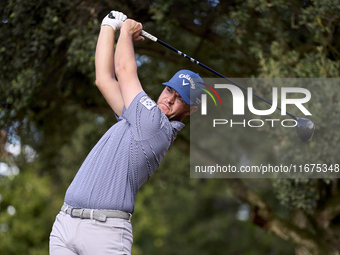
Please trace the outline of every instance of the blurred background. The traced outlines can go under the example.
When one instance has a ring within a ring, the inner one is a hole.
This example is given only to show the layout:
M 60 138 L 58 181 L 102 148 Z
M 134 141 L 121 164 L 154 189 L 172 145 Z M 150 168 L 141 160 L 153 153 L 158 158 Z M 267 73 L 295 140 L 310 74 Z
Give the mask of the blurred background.
M 105 131 L 116 122 L 114 115 L 95 85 L 94 56 L 101 20 L 112 10 L 119 10 L 143 24 L 145 30 L 228 77 L 287 78 L 338 78 L 340 73 L 340 4 L 338 0 L 301 1 L 265 0 L 227 1 L 211 0 L 202 1 L 170 0 L 147 1 L 125 0 L 120 1 L 12 0 L 0 0 L 0 214 L 0 255 L 20 254 L 39 255 L 48 254 L 49 234 L 56 215 L 60 209 L 66 190 L 87 154 Z M 133 254 L 197 255 L 218 254 L 262 254 L 340 254 L 340 188 L 337 179 L 190 179 L 190 119 L 186 128 L 181 131 L 156 172 L 137 194 L 135 210 L 132 220 L 134 231 Z M 312 141 L 303 145 L 311 149 L 318 148 L 310 158 L 299 159 L 308 164 L 316 160 L 329 164 L 339 163 L 340 116 L 339 89 L 326 86 L 311 97 L 319 99 L 312 105 L 313 121 L 318 123 L 315 135 Z M 161 83 L 170 79 L 178 69 L 189 69 L 200 73 L 202 77 L 211 77 L 211 73 L 155 43 L 146 40 L 135 45 L 139 76 L 145 90 L 155 101 L 163 88 Z M 272 158 L 281 156 L 287 160 L 300 158 L 287 134 L 278 135 L 269 129 L 264 131 L 262 144 L 248 144 L 246 139 L 234 139 L 225 152 L 239 157 L 254 150 L 263 150 L 263 157 Z M 255 90 L 260 94 L 269 89 L 259 86 Z

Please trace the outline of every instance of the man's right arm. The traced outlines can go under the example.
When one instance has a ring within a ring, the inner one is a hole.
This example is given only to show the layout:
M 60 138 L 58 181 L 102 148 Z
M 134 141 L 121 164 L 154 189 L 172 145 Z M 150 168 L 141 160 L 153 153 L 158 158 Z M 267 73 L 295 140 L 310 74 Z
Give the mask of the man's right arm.
M 117 81 L 115 77 L 114 54 L 114 50 L 115 30 L 117 30 L 121 27 L 115 25 L 115 23 L 113 23 L 113 27 L 110 23 L 115 22 L 120 22 L 117 20 L 111 20 L 106 17 L 103 21 L 97 43 L 95 58 L 96 76 L 96 84 L 98 88 L 110 106 L 117 115 L 120 116 L 124 105 L 120 89 Z M 121 12 L 120 15 L 124 15 Z

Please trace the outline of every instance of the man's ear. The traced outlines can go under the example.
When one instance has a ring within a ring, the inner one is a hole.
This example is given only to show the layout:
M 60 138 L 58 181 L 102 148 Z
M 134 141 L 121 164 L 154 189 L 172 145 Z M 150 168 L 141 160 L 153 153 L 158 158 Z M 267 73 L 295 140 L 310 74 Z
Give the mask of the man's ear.
M 198 107 L 196 106 L 190 106 L 190 111 L 189 115 L 192 114 L 198 110 Z
M 190 106 L 190 109 L 182 114 L 182 116 L 177 120 L 182 121 L 184 121 L 182 120 L 186 117 L 184 116 L 187 116 L 197 111 L 198 107 L 196 106 Z

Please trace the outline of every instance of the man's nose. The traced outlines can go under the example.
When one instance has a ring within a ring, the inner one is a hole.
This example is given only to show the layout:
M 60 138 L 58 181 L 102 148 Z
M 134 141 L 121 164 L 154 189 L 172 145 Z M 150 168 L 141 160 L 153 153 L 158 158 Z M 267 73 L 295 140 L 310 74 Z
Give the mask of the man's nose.
M 169 103 L 173 103 L 175 99 L 175 95 L 171 95 L 173 96 L 169 96 L 167 99 Z

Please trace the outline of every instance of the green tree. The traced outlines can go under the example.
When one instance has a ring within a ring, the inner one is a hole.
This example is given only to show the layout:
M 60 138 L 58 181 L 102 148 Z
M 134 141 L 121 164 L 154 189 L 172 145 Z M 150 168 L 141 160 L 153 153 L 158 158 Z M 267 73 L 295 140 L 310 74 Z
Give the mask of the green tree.
M 22 146 L 29 145 L 38 155 L 32 163 L 21 157 L 8 156 L 1 147 L 1 162 L 15 161 L 20 170 L 20 174 L 10 177 L 0 177 L 0 218 L 1 254 L 46 254 L 50 229 L 67 187 L 87 153 L 107 128 L 115 122 L 112 112 L 94 85 L 94 53 L 101 20 L 109 10 L 116 9 L 143 23 L 144 29 L 228 77 L 281 77 L 292 78 L 339 77 L 340 58 L 339 21 L 339 1 L 324 0 L 316 1 L 249 0 L 245 1 L 163 1 L 83 1 L 1 0 L 0 5 L 0 128 L 7 131 L 7 142 L 19 140 Z M 178 253 L 189 254 L 291 254 L 294 246 L 296 254 L 336 254 L 340 249 L 338 244 L 339 190 L 337 179 L 323 179 L 245 180 L 241 179 L 207 180 L 189 179 L 189 128 L 179 134 L 172 150 L 167 155 L 160 169 L 141 190 L 137 197 L 136 212 L 133 218 L 135 230 L 134 254 Z M 318 123 L 315 137 L 306 146 L 313 157 L 327 163 L 338 163 L 339 132 L 335 127 L 339 126 L 339 93 L 333 86 L 327 86 L 312 95 L 316 103 L 311 106 L 314 122 Z M 139 75 L 146 91 L 155 99 L 162 89 L 161 83 L 167 80 L 180 68 L 187 68 L 200 73 L 204 77 L 211 77 L 210 73 L 160 46 L 149 41 L 136 43 L 136 55 L 139 66 Z M 258 135 L 263 139 L 260 147 L 244 139 L 237 139 L 239 134 L 229 134 L 233 147 L 229 149 L 231 160 L 237 160 L 240 156 L 261 149 L 264 157 L 283 161 L 302 160 L 292 138 L 295 134 L 274 132 L 267 130 Z M 235 216 L 243 204 L 249 211 L 249 219 L 244 222 L 236 220 Z M 257 92 L 265 94 L 268 88 L 256 87 Z M 236 240 L 243 240 L 238 246 Z

